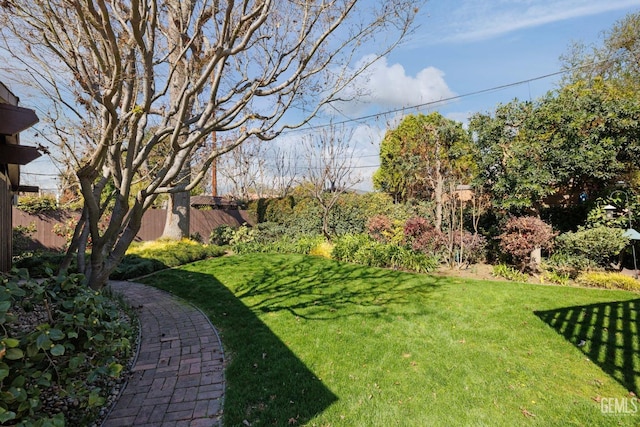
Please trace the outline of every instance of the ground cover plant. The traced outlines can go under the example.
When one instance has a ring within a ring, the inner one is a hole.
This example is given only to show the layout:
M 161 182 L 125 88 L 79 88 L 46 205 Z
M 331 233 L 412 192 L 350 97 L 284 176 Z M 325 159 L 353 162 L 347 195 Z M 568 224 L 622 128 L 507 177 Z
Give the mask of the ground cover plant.
M 206 260 L 175 269 L 162 271 L 146 279 L 147 283 L 173 292 L 199 306 L 220 330 L 227 357 L 225 408 L 225 425 L 416 425 L 546 425 L 638 425 L 638 414 L 602 414 L 603 402 L 633 398 L 630 392 L 639 393 L 640 386 L 634 366 L 638 366 L 638 293 L 440 277 L 362 266 L 302 255 L 248 254 Z
M 23 270 L 14 275 L 0 275 L 0 326 L 3 332 L 0 342 L 0 425 L 38 426 L 89 425 L 98 418 L 104 405 L 111 402 L 113 388 L 123 381 L 122 373 L 131 359 L 135 334 L 130 317 L 115 300 L 100 292 L 91 290 L 82 284 L 79 274 L 36 281 L 29 278 Z
M 176 240 L 162 239 L 154 241 L 148 241 L 135 244 L 128 249 L 122 261 L 112 274 L 110 279 L 120 280 L 136 278 L 163 269 L 180 265 L 210 257 L 222 256 L 225 252 L 223 248 L 215 245 L 204 245 L 193 240 L 187 239 Z

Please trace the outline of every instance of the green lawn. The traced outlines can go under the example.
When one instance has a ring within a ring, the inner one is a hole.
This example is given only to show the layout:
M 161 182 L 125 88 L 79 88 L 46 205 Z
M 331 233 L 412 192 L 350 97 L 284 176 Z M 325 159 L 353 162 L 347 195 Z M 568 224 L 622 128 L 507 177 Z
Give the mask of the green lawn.
M 600 408 L 611 409 L 616 402 L 631 411 L 637 406 L 629 391 L 639 392 L 638 293 L 436 277 L 356 266 L 308 256 L 255 254 L 211 259 L 148 277 L 145 282 L 175 293 L 201 307 L 221 333 L 228 361 L 225 425 L 242 425 L 245 420 L 252 425 L 382 426 L 471 425 L 505 426 L 528 425 L 640 425 L 640 415 L 622 414 L 620 405 L 616 414 L 603 414 Z

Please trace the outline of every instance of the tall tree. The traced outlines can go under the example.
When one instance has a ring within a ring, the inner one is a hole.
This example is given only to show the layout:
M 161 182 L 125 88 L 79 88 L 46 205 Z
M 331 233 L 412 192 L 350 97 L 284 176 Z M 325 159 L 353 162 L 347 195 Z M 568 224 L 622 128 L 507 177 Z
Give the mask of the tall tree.
M 218 167 L 219 175 L 224 178 L 229 188 L 229 193 L 236 198 L 244 202 L 249 201 L 251 197 L 259 198 L 263 197 L 265 170 L 265 160 L 266 148 L 261 141 L 255 139 L 249 141 L 220 157 Z
M 435 203 L 435 228 L 441 230 L 443 215 L 443 198 L 448 189 L 464 181 L 468 183 L 471 179 L 473 167 L 471 151 L 472 146 L 468 135 L 459 122 L 447 119 L 438 113 L 432 113 L 428 115 L 412 115 L 405 117 L 398 127 L 387 132 L 381 144 L 380 153 L 381 165 L 374 175 L 374 187 L 392 194 L 398 200 L 407 200 L 412 198 L 433 199 Z
M 273 163 L 271 169 L 272 177 L 272 185 L 271 189 L 276 196 L 280 197 L 286 197 L 291 191 L 298 178 L 299 167 L 297 159 L 299 154 L 294 150 L 284 150 L 276 147 L 272 150 L 273 158 Z
M 628 97 L 620 87 L 597 78 L 591 81 L 579 81 L 549 93 L 534 103 L 515 100 L 508 104 L 499 106 L 494 114 L 475 114 L 469 123 L 477 146 L 478 162 L 481 172 L 478 176 L 477 186 L 492 196 L 494 206 L 502 209 L 538 215 L 546 197 L 556 194 L 577 194 L 585 188 L 601 188 L 637 171 L 640 158 L 640 100 Z
M 516 99 L 507 104 L 499 105 L 494 114 L 474 114 L 470 121 L 469 128 L 473 136 L 479 171 L 475 183 L 476 189 L 490 195 L 494 206 L 500 209 L 515 211 L 538 209 L 543 198 L 554 192 L 552 178 L 545 166 L 544 149 L 538 141 L 529 137 L 527 123 L 534 110 L 534 105 L 530 102 L 522 102 Z
M 340 98 L 344 88 L 377 58 L 389 52 L 408 32 L 416 13 L 416 1 L 404 0 L 365 1 L 361 0 L 291 1 L 255 0 L 204 0 L 185 3 L 174 0 L 6 0 L 1 3 L 0 27 L 5 41 L 4 47 L 31 72 L 31 76 L 51 98 L 52 110 L 63 114 L 51 118 L 51 129 L 63 146 L 74 151 L 76 172 L 84 199 L 83 219 L 78 223 L 69 254 L 77 253 L 80 268 L 93 288 L 102 287 L 139 230 L 143 213 L 160 194 L 189 191 L 204 177 L 213 159 L 254 137 L 265 140 L 276 138 L 284 129 L 301 126 L 322 111 L 322 106 Z M 234 141 L 213 151 L 187 181 L 182 174 L 195 152 L 213 132 L 222 133 L 235 131 Z M 161 145 L 167 148 L 167 154 L 148 184 L 133 193 L 131 187 L 147 156 Z M 366 61 L 357 61 L 359 52 L 368 53 L 377 52 Z M 83 144 L 75 147 L 68 142 L 71 136 Z M 91 242 L 90 259 L 82 258 Z M 106 229 L 98 226 L 108 216 Z
M 618 85 L 598 78 L 588 81 L 581 81 L 568 85 L 544 97 L 538 104 L 534 114 L 528 120 L 531 138 L 544 147 L 544 166 L 553 176 L 552 181 L 558 189 L 576 192 L 584 188 L 602 188 L 637 172 L 640 159 L 640 99 L 628 96 L 628 92 Z

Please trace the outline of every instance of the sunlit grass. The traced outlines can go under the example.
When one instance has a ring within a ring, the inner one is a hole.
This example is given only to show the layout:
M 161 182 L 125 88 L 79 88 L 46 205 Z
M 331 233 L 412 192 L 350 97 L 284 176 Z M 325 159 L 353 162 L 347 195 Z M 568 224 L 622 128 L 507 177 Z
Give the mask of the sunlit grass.
M 228 357 L 225 425 L 319 425 L 373 426 L 476 425 L 638 425 L 640 415 L 626 414 L 602 415 L 600 401 L 605 398 L 630 399 L 629 390 L 638 391 L 638 340 L 637 293 L 434 277 L 338 263 L 318 257 L 291 255 L 252 254 L 207 260 L 149 277 L 147 283 L 172 291 L 199 306 L 220 330 Z

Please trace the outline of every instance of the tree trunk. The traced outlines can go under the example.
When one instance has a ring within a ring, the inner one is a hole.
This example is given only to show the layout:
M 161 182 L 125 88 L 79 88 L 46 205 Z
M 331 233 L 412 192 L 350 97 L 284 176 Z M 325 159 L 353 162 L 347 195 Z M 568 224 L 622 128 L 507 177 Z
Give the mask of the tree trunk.
M 162 237 L 177 240 L 189 236 L 190 224 L 190 195 L 188 191 L 178 193 L 170 193 L 167 209 L 167 215 Z M 169 89 L 170 101 L 171 105 L 177 105 L 183 93 L 183 88 L 187 80 L 187 69 L 186 60 L 181 54 L 183 44 L 179 43 L 169 54 L 169 62 L 175 66 L 175 77 L 172 81 Z M 182 39 L 183 29 L 188 26 L 189 17 L 194 6 L 192 1 L 177 1 L 170 2 L 169 13 L 169 39 L 178 41 Z M 188 159 L 177 177 L 177 185 L 183 186 L 189 184 L 191 170 Z M 177 127 L 182 126 L 183 117 L 175 117 Z M 187 136 L 180 136 L 181 143 Z
M 533 249 L 530 255 L 530 263 L 529 267 L 532 272 L 536 273 L 541 271 L 541 264 L 542 260 L 541 249 L 542 248 L 538 247 L 534 249 Z
M 189 192 L 170 193 L 169 195 L 166 218 L 162 238 L 178 240 L 189 236 L 190 228 L 190 196 Z
M 444 182 L 444 178 L 440 170 L 441 164 L 440 160 L 436 160 L 436 181 L 434 190 L 435 208 L 435 223 L 434 225 L 436 230 L 441 231 L 442 227 L 443 217 L 443 204 Z
M 331 241 L 331 234 L 329 230 L 329 221 L 330 207 L 323 206 L 322 226 L 322 230 L 323 234 L 328 241 Z

